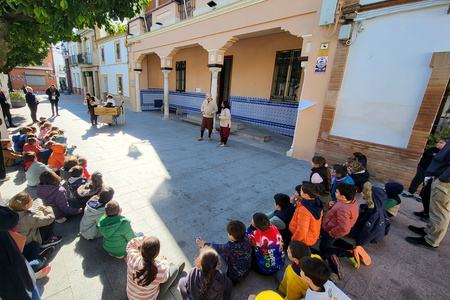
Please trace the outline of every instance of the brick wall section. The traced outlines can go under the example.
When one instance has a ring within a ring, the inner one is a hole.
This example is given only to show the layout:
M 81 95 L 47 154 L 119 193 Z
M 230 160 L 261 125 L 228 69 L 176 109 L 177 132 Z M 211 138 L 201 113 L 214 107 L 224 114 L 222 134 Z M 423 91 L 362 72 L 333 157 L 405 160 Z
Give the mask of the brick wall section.
M 345 70 L 349 48 L 339 44 L 337 50 L 328 91 L 326 95 L 325 104 L 315 154 L 324 156 L 327 160 L 329 167 L 333 164 L 342 164 L 355 152 L 360 152 L 366 155 L 368 159 L 368 169 L 371 175 L 371 179 L 383 182 L 395 181 L 401 183 L 407 189 L 413 176 L 427 140 L 432 125 L 450 78 L 450 52 L 434 53 L 430 65 L 433 69 L 411 136 L 407 149 L 405 149 L 329 135 L 334 120 L 335 112 Z

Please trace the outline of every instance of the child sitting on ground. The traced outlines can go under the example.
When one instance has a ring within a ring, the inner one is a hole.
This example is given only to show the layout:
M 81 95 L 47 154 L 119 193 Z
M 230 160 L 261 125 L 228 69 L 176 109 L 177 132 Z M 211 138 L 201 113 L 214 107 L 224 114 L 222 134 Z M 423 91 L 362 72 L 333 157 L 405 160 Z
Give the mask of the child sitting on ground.
M 291 240 L 292 234 L 289 229 L 290 223 L 294 214 L 295 210 L 295 205 L 290 202 L 290 197 L 285 194 L 276 194 L 274 197 L 275 203 L 274 203 L 276 210 L 272 212 L 266 214 L 269 219 L 271 224 L 275 226 L 279 231 L 282 237 L 284 244 L 284 248 L 287 249 Z
M 252 246 L 252 268 L 257 272 L 263 275 L 269 275 L 274 273 L 284 267 L 284 244 L 281 235 L 276 227 L 270 223 L 269 219 L 264 213 L 254 213 L 251 226 L 247 230 L 247 236 L 249 239 Z
M 195 261 L 194 268 L 191 269 L 187 277 L 184 277 L 179 280 L 179 289 L 183 299 L 220 299 L 227 300 L 231 298 L 232 282 L 228 277 L 219 270 L 220 260 L 219 254 L 212 248 L 208 246 L 205 246 L 200 249 L 199 254 Z
M 126 249 L 127 253 L 127 293 L 128 299 L 158 299 L 166 293 L 176 278 L 184 269 L 185 263 L 182 263 L 177 266 L 168 263 L 167 258 L 163 255 L 161 261 L 157 261 L 156 258 L 159 254 L 160 250 L 160 243 L 158 238 L 154 237 L 138 237 L 131 240 L 128 244 Z
M 326 215 L 323 221 L 321 242 L 319 247 L 321 256 L 324 260 L 334 254 L 339 257 L 347 257 L 351 259 L 355 267 L 359 268 L 360 256 L 366 265 L 370 265 L 370 258 L 360 245 L 353 249 L 349 249 L 344 245 L 340 245 L 339 242 L 344 240 L 338 239 L 348 234 L 358 219 L 359 213 L 359 209 L 355 198 L 356 192 L 355 187 L 351 184 L 339 182 L 336 188 L 336 197 L 338 201 Z M 332 247 L 333 245 L 340 248 Z
M 42 141 L 44 140 L 44 137 L 51 129 L 52 124 L 50 122 L 46 121 L 40 127 L 40 132 L 38 136 L 38 139 Z
M 318 197 L 320 190 L 319 185 L 304 181 L 301 187 L 301 193 L 300 195 L 303 200 L 297 203 L 297 207 L 291 222 L 290 221 L 289 229 L 292 233 L 292 240 L 300 241 L 309 246 L 315 245 L 320 235 L 320 230 L 322 221 L 323 209 L 323 204 Z
M 328 265 L 324 262 L 317 258 L 303 257 L 300 261 L 301 269 L 301 276 L 304 281 L 308 283 L 309 287 L 306 293 L 305 300 L 319 300 L 326 299 L 347 300 L 351 299 L 341 291 L 335 284 L 328 280 L 330 277 L 331 271 Z
M 87 169 L 87 159 L 84 157 L 78 157 L 78 164 L 83 167 L 84 176 L 88 179 L 90 179 L 91 176 Z
M 55 143 L 52 147 L 52 153 L 49 158 L 48 161 L 48 166 L 53 170 L 56 172 L 59 172 L 60 168 L 63 166 L 66 154 L 67 146 L 68 145 Z
M 87 199 L 87 197 L 81 197 L 78 193 L 78 189 L 81 185 L 85 184 L 88 180 L 83 176 L 83 170 L 81 166 L 75 165 L 77 166 L 72 167 L 69 172 L 68 171 L 70 177 L 68 179 L 66 183 L 69 191 L 71 200 L 70 199 L 71 206 L 76 207 L 83 207 L 85 206 L 87 201 L 91 199 Z
M 279 291 L 285 295 L 286 295 L 285 300 L 293 300 L 302 299 L 306 294 L 308 288 L 308 284 L 300 277 L 301 267 L 299 262 L 301 258 L 306 257 L 314 257 L 319 258 L 321 257 L 315 254 L 311 254 L 310 248 L 305 244 L 299 241 L 293 240 L 287 249 L 287 254 L 289 258 L 293 263 L 286 268 L 286 270 L 281 270 L 277 272 L 277 277 L 280 283 L 279 287 Z
M 80 233 L 84 238 L 88 240 L 97 238 L 101 237 L 98 227 L 98 222 L 105 213 L 105 205 L 110 201 L 111 201 L 114 195 L 114 191 L 112 187 L 107 187 L 102 190 L 98 196 L 96 195 L 91 198 L 86 205 L 83 216 L 80 223 Z
M 40 244 L 42 249 L 59 243 L 62 239 L 60 236 L 55 236 L 53 231 L 55 223 L 55 216 L 52 207 L 48 206 L 38 206 L 38 212 L 32 211 L 33 201 L 30 195 L 25 192 L 21 192 L 11 198 L 8 206 L 19 214 L 19 220 L 17 232 L 18 233 L 26 237 L 25 245 L 34 241 Z
M 201 247 L 210 246 L 216 250 L 221 257 L 221 261 L 225 260 L 224 268 L 220 269 L 224 271 L 234 284 L 238 283 L 244 279 L 248 274 L 250 272 L 252 252 L 251 245 L 246 235 L 246 229 L 244 224 L 239 221 L 230 221 L 227 225 L 227 230 L 230 241 L 225 244 L 218 244 L 206 243 L 203 239 L 199 238 L 197 240 L 197 244 Z
M 45 149 L 40 152 L 40 158 L 42 159 L 42 163 L 46 164 L 46 165 L 48 164 L 48 160 L 51 155 L 53 151 L 52 148 L 55 143 L 54 141 L 49 141 L 44 144 Z
M 400 206 L 401 200 L 400 196 L 398 195 L 402 193 L 404 187 L 400 184 L 395 182 L 390 182 L 385 184 L 385 189 L 388 199 L 385 206 L 385 209 L 389 217 L 395 217 L 397 214 Z M 424 206 L 425 208 L 425 204 L 424 202 Z
M 107 203 L 105 207 L 105 214 L 99 219 L 98 226 L 100 232 L 103 237 L 103 248 L 112 256 L 121 259 L 127 254 L 126 249 L 127 243 L 138 235 L 133 230 L 130 223 L 131 221 L 123 216 L 121 216 L 121 209 L 117 201 L 112 200 Z
M 98 195 L 100 192 L 104 187 L 102 174 L 98 171 L 94 171 L 91 177 L 91 181 L 87 181 L 86 183 L 78 187 L 77 192 L 80 197 L 82 197 L 82 201 L 86 201 L 90 199 L 90 197 L 95 196 L 93 195 Z
M 14 151 L 22 153 L 23 151 L 23 147 L 25 144 L 28 135 L 32 134 L 32 129 L 29 127 L 22 127 L 19 132 L 19 135 L 16 135 L 12 136 L 12 141 L 14 144 Z
M 71 168 L 78 165 L 77 159 L 79 159 L 75 156 L 71 155 L 66 155 L 62 167 L 60 168 L 60 172 L 59 177 L 60 175 L 61 179 L 67 182 L 67 181 L 71 176 L 69 173 L 69 172 Z
M 39 178 L 40 182 L 37 188 L 37 196 L 42 199 L 44 205 L 52 207 L 55 214 L 57 224 L 58 223 L 62 223 L 66 221 L 66 217 L 71 215 L 75 215 L 81 213 L 83 209 L 79 207 L 79 209 L 70 207 L 67 198 L 67 192 L 65 188 L 61 186 L 61 179 L 56 173 L 51 170 L 49 170 L 42 173 Z
M 12 141 L 11 141 L 7 139 L 2 139 L 1 141 L 2 147 L 2 151 L 4 163 L 5 168 L 6 167 L 10 167 L 18 164 L 22 162 L 22 156 L 21 152 L 17 152 L 12 149 Z
M 364 184 L 369 181 L 370 175 L 369 173 L 360 162 L 356 161 L 349 161 L 347 169 L 348 173 L 353 180 L 357 192 L 361 192 L 363 189 Z
M 37 160 L 40 162 L 42 162 L 42 160 L 39 155 L 42 150 L 45 150 L 39 144 L 37 138 L 33 137 L 28 137 L 24 146 L 23 147 L 23 152 L 33 151 L 36 155 Z
M 352 178 L 348 175 L 346 167 L 341 165 L 334 165 L 332 171 L 332 175 L 334 175 L 334 180 L 333 178 L 332 185 L 331 196 L 333 200 L 327 203 L 328 208 L 331 209 L 331 207 L 337 202 L 336 195 L 335 196 L 337 184 L 341 182 L 348 183 L 354 185 L 354 182 Z
M 31 152 L 24 152 L 23 154 L 23 158 L 25 165 L 25 174 L 28 186 L 35 187 L 40 183 L 39 178 L 41 174 L 45 171 L 50 170 L 47 166 L 42 163 L 37 161 L 36 155 L 34 152 L 30 151 Z

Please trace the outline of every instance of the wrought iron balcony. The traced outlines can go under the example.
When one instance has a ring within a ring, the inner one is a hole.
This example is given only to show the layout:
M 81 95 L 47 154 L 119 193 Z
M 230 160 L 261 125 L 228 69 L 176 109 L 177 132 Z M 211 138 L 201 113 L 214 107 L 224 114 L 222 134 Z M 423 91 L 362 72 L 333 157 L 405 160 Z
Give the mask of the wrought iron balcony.
M 70 65 L 79 64 L 92 64 L 91 52 L 86 52 L 78 54 L 69 56 L 69 63 Z

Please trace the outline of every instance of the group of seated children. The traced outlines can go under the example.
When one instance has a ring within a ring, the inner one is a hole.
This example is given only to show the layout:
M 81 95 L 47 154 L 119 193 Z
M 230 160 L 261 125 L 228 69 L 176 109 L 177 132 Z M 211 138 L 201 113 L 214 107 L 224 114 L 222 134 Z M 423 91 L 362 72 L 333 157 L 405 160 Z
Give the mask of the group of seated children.
M 348 299 L 348 297 L 333 284 L 344 277 L 344 273 L 338 257 L 348 257 L 357 269 L 362 264 L 371 265 L 371 258 L 363 248 L 366 244 L 379 242 L 389 231 L 389 216 L 385 210 L 388 202 L 399 206 L 397 199 L 404 188 L 396 183 L 386 183 L 385 190 L 372 186 L 369 181 L 353 180 L 351 175 L 359 175 L 367 172 L 367 160 L 364 156 L 365 165 L 356 159 L 348 161 L 348 166 L 334 165 L 332 171 L 332 176 L 323 157 L 317 156 L 312 159 L 311 178 L 295 188 L 295 195 L 291 197 L 285 194 L 277 194 L 273 197 L 276 210 L 267 214 L 257 212 L 253 216 L 251 224 L 247 229 L 241 221 L 233 220 L 228 223 L 227 228 L 229 241 L 224 244 L 209 243 L 200 238 L 196 240 L 200 250 L 193 269 L 178 284 L 183 299 L 230 299 L 232 286 L 239 283 L 253 270 L 262 275 L 276 275 L 280 283 L 279 292 L 285 294 L 287 299 L 321 299 L 325 295 L 331 299 Z M 101 172 L 94 172 L 91 176 L 86 169 L 86 160 L 72 155 L 66 157 L 57 172 L 66 179 L 63 183 L 57 173 L 37 160 L 35 152 L 30 151 L 23 154 L 26 172 L 40 173 L 37 188 L 37 194 L 45 204 L 36 211 L 32 210 L 32 198 L 23 191 L 11 199 L 10 207 L 25 217 L 20 219 L 16 232 L 27 237 L 23 254 L 43 277 L 50 269 L 43 269 L 48 258 L 48 252 L 39 253 L 35 248 L 49 248 L 62 240 L 53 234 L 54 224 L 64 222 L 68 216 L 84 213 L 80 223 L 80 235 L 88 240 L 103 237 L 103 247 L 111 256 L 121 259 L 127 257 L 127 295 L 129 299 L 155 299 L 164 295 L 184 268 L 184 263 L 175 266 L 163 255 L 159 261 L 160 241 L 155 237 L 146 237 L 132 230 L 130 220 L 121 215 L 121 209 L 118 202 L 113 200 L 114 188 L 104 186 Z M 365 203 L 358 207 L 356 200 L 357 186 L 360 190 Z M 283 271 L 286 253 L 292 263 Z M 347 235 L 355 238 L 354 245 L 343 239 Z M 36 174 L 27 178 L 33 186 Z M 368 224 L 373 224 L 378 230 L 373 230 Z

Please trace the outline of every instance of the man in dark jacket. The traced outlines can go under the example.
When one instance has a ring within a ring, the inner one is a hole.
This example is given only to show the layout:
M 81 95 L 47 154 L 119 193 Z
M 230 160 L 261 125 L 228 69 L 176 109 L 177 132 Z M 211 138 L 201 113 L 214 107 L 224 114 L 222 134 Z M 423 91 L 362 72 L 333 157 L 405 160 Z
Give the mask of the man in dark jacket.
M 0 299 L 7 300 L 12 299 L 16 300 L 31 299 L 33 292 L 39 298 L 38 292 L 35 288 L 36 279 L 33 271 L 23 255 L 21 253 L 14 240 L 8 232 L 8 231 L 16 227 L 20 216 L 9 208 L 0 206 L 0 283 Z
M 56 115 L 59 116 L 58 109 L 58 103 L 60 94 L 55 85 L 53 84 L 46 90 L 46 94 L 48 95 L 50 103 L 51 103 L 52 115 L 53 118 L 55 115 L 55 107 L 56 109 Z
M 436 249 L 446 234 L 449 225 L 450 217 L 450 143 L 447 143 L 441 151 L 436 155 L 427 169 L 425 175 L 428 177 L 433 177 L 433 180 L 431 190 L 431 198 L 429 216 L 429 222 L 426 228 L 421 228 L 410 225 L 408 229 L 422 236 L 420 237 L 407 237 L 406 240 L 411 244 L 424 247 L 430 249 Z M 450 119 L 448 117 L 446 121 L 450 123 Z

